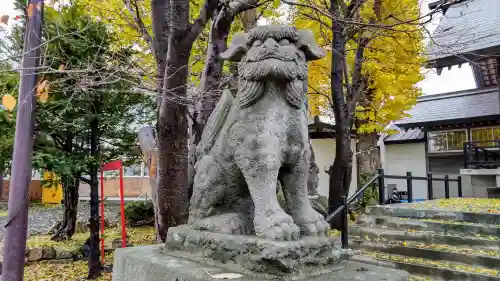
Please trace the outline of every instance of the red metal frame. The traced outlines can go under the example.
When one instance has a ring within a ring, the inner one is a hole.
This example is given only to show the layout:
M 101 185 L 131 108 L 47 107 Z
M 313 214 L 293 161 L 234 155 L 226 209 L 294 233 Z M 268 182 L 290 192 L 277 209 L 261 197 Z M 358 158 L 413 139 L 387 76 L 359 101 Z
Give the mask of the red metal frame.
M 111 162 L 107 163 L 101 165 L 101 186 L 100 190 L 101 196 L 100 204 L 101 218 L 101 261 L 104 265 L 104 230 L 105 226 L 104 215 L 104 171 L 119 170 L 120 175 L 119 180 L 120 178 L 120 203 L 121 221 L 122 247 L 125 248 L 126 246 L 126 226 L 125 222 L 124 201 L 124 194 L 123 171 L 122 160 L 116 160 Z

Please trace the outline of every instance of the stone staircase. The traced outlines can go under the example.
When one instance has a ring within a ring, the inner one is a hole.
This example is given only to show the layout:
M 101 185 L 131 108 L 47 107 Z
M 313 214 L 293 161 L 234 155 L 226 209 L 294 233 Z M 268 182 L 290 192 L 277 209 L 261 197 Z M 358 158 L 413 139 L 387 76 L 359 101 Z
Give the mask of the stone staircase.
M 356 256 L 351 259 L 367 263 L 405 270 L 415 276 L 413 280 L 443 280 L 500 281 L 500 215 L 484 213 L 467 213 L 417 209 L 411 204 L 397 204 L 393 205 L 371 207 L 367 214 L 359 217 L 355 225 L 351 225 L 349 231 L 350 247 L 361 251 L 361 255 Z

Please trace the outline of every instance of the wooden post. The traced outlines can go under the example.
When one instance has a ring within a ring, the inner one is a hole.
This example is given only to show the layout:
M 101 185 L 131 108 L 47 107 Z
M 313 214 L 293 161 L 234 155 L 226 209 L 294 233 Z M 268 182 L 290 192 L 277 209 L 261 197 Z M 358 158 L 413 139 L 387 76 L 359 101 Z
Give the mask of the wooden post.
M 411 172 L 407 172 L 407 189 L 408 199 L 408 203 L 412 203 L 413 201 L 412 183 L 412 174 Z
M 2 273 L 1 280 L 6 281 L 22 281 L 24 275 L 25 255 L 28 219 L 28 209 L 29 187 L 31 182 L 34 127 L 36 112 L 36 96 L 35 91 L 37 83 L 37 68 L 40 63 L 41 28 L 43 19 L 44 0 L 31 0 L 24 8 L 28 9 L 24 34 L 23 58 L 21 63 L 20 80 L 13 154 L 8 207 L 8 219 L 4 226 L 6 230 L 6 235 L 4 240 Z

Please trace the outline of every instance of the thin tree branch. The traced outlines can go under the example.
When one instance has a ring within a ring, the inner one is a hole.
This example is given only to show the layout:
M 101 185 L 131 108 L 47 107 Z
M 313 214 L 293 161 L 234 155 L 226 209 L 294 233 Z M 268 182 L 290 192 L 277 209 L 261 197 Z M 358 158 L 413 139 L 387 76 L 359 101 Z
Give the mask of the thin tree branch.
M 135 27 L 139 33 L 147 43 L 153 55 L 153 57 L 156 57 L 156 53 L 154 43 L 152 37 L 146 27 L 140 15 L 139 7 L 138 6 L 136 0 L 132 0 L 133 1 L 133 8 L 132 5 L 131 0 L 124 0 L 123 1 L 127 9 L 134 20 L 135 24 Z

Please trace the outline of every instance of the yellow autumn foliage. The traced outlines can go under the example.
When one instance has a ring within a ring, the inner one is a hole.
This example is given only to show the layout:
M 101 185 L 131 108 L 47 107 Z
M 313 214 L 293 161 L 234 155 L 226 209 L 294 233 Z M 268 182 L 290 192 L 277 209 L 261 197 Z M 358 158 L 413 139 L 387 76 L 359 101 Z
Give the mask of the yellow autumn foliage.
M 421 28 L 414 19 L 418 19 L 419 11 L 419 0 L 399 0 L 397 1 L 382 1 L 380 20 L 374 23 L 380 25 L 392 25 L 392 28 L 364 27 L 363 36 L 370 38 L 370 42 L 366 49 L 364 54 L 362 75 L 369 78 L 369 87 L 371 91 L 371 101 L 367 108 L 357 107 L 356 118 L 370 121 L 366 124 L 357 129 L 359 133 L 367 133 L 375 131 L 382 131 L 389 122 L 404 117 L 406 112 L 416 103 L 416 99 L 422 92 L 415 84 L 423 79 L 420 69 L 424 61 L 423 52 L 423 36 Z M 320 60 L 312 62 L 309 69 L 309 105 L 311 116 L 328 114 L 331 110 L 327 96 L 331 96 L 330 87 L 330 75 L 332 55 L 331 50 L 332 33 L 330 29 L 332 19 L 327 16 L 328 10 L 322 6 L 325 1 L 313 0 L 307 0 L 307 5 L 314 5 L 317 9 L 306 7 L 298 7 L 294 14 L 294 23 L 297 27 L 311 29 L 315 34 L 317 42 L 327 51 L 326 57 Z M 352 39 L 346 43 L 347 76 L 351 77 L 354 64 L 354 57 L 358 42 Z M 368 24 L 370 19 L 375 18 L 373 7 L 373 0 L 368 0 L 359 11 L 360 22 Z M 350 31 L 360 26 L 347 22 L 346 29 Z M 359 34 L 355 34 L 352 38 L 356 39 Z M 407 21 L 412 21 L 406 24 L 399 24 Z
M 135 56 L 139 66 L 141 65 L 146 75 L 142 78 L 146 81 L 154 81 L 156 68 L 155 59 L 151 54 L 148 44 L 134 26 L 136 24 L 130 12 L 125 5 L 123 0 L 80 0 L 87 6 L 90 14 L 108 23 L 110 27 L 117 31 L 121 43 L 126 46 L 134 45 L 138 49 L 142 51 Z M 190 74 L 189 79 L 194 85 L 198 84 L 200 77 L 205 65 L 205 57 L 209 39 L 209 33 L 211 21 L 208 21 L 204 30 L 197 39 L 193 45 L 191 52 L 189 67 Z M 135 10 L 134 3 L 137 3 L 139 12 L 138 18 L 142 20 L 150 36 L 155 38 L 152 30 L 151 7 L 151 1 L 138 1 L 131 1 L 131 8 Z M 277 19 L 281 15 L 278 9 L 280 2 L 279 0 L 274 0 L 270 1 L 266 1 L 266 4 L 258 8 L 258 14 L 262 17 L 272 21 Z M 199 12 L 205 4 L 205 0 L 195 0 L 190 2 L 189 8 L 190 12 L 189 16 L 192 23 L 199 16 Z M 238 14 L 232 25 L 228 40 L 230 42 L 233 34 L 244 30 Z

